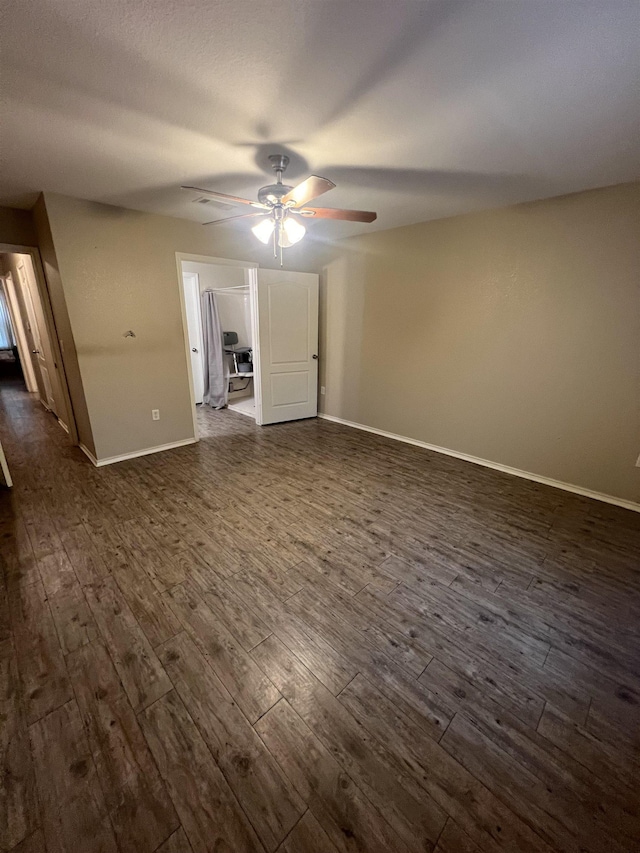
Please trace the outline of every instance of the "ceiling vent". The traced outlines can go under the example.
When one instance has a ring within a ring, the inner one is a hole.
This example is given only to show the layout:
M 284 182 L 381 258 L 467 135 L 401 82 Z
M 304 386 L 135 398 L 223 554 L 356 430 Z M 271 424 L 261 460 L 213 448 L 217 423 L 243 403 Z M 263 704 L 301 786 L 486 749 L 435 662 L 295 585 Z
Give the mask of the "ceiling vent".
M 203 197 L 199 197 L 193 200 L 193 204 L 207 205 L 211 205 L 216 206 L 222 209 L 233 209 L 233 205 L 211 198 Z

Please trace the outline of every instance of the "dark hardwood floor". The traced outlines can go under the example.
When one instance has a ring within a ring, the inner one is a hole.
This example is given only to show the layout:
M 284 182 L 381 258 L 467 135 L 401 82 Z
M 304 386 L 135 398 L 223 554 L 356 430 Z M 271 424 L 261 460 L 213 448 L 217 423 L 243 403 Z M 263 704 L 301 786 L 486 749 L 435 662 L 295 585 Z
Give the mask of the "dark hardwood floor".
M 314 420 L 263 428 L 232 412 L 200 412 L 201 443 L 96 470 L 17 383 L 0 386 L 0 430 L 16 485 L 0 491 L 0 523 L 3 585 L 0 589 L 0 740 L 4 770 L 0 800 L 0 849 L 29 853 L 123 851 L 134 853 L 403 851 L 448 853 L 542 851 L 627 853 L 640 848 L 638 785 L 640 726 L 640 515 L 361 432 Z

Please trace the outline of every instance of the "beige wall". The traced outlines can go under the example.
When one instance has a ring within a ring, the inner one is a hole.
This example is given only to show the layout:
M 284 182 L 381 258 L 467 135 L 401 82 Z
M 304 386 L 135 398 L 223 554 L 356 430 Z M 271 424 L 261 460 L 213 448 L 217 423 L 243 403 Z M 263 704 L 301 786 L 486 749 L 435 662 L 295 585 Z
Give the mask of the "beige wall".
M 22 210 L 4 207 L 0 207 L 0 244 L 7 244 L 17 246 L 25 246 L 32 247 L 37 246 L 37 239 L 30 211 Z
M 640 282 L 640 185 L 632 184 L 351 238 L 323 256 L 309 240 L 287 253 L 289 268 L 316 272 L 322 265 L 320 381 L 328 393 L 319 400 L 326 413 L 627 500 L 640 501 L 640 469 L 633 467 L 640 451 Z M 232 226 L 202 227 L 194 223 L 46 194 L 46 211 L 77 355 L 78 373 L 98 459 L 187 439 L 193 434 L 175 257 L 176 252 L 272 264 L 263 247 Z M 160 408 L 161 420 L 153 423 L 150 409 Z M 121 336 L 132 328 L 137 338 Z
M 249 235 L 230 226 L 207 227 L 188 221 L 138 212 L 46 193 L 44 199 L 75 346 L 97 458 L 103 459 L 194 437 L 175 252 L 227 258 L 271 264 L 267 249 Z M 287 260 L 293 269 L 318 269 L 318 263 L 310 260 L 310 242 L 289 252 Z M 160 409 L 160 421 L 151 419 L 152 408 Z M 122 336 L 129 328 L 135 332 L 136 338 Z
M 421 224 L 349 239 L 324 271 L 323 286 L 321 384 L 326 385 L 325 413 L 627 500 L 640 501 L 640 469 L 634 466 L 640 450 L 640 184 L 629 184 L 503 209 Z

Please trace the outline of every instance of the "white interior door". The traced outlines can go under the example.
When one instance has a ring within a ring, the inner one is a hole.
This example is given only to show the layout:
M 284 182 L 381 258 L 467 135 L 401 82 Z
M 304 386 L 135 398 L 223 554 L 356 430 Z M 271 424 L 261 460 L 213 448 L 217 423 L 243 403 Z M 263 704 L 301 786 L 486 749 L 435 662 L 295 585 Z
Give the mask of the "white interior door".
M 25 384 L 28 392 L 35 393 L 39 391 L 33 363 L 33 357 L 26 330 L 23 323 L 15 285 L 11 272 L 8 272 L 3 278 L 4 287 L 11 316 Z
M 261 413 L 257 413 L 257 423 L 267 424 L 317 416 L 318 348 L 318 302 L 319 280 L 316 274 L 258 269 L 257 280 L 258 348 L 260 371 Z
M 187 324 L 195 402 L 200 405 L 203 401 L 204 385 L 202 351 L 202 334 L 199 281 L 197 273 L 183 272 L 183 279 Z
M 33 277 L 27 271 L 24 262 L 20 262 L 17 266 L 17 270 L 28 319 L 29 331 L 33 343 L 32 352 L 34 364 L 42 379 L 41 395 L 43 404 L 59 417 L 59 407 L 56 402 L 53 388 L 55 364 L 49 339 L 43 310 L 38 293 L 34 291 L 37 286 Z

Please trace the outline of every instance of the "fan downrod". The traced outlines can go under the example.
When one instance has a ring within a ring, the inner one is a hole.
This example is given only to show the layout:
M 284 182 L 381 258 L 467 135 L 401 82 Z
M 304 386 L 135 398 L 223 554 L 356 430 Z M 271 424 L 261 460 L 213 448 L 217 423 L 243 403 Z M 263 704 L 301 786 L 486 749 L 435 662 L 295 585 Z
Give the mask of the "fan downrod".
M 268 157 L 273 169 L 276 173 L 278 182 L 280 182 L 282 173 L 285 171 L 291 159 L 287 155 L 281 154 L 273 154 Z
M 268 158 L 276 174 L 276 183 L 261 188 L 258 193 L 258 198 L 261 203 L 273 206 L 277 206 L 281 205 L 281 200 L 293 187 L 282 183 L 282 175 L 289 163 L 290 159 L 287 155 L 281 154 L 272 154 Z

